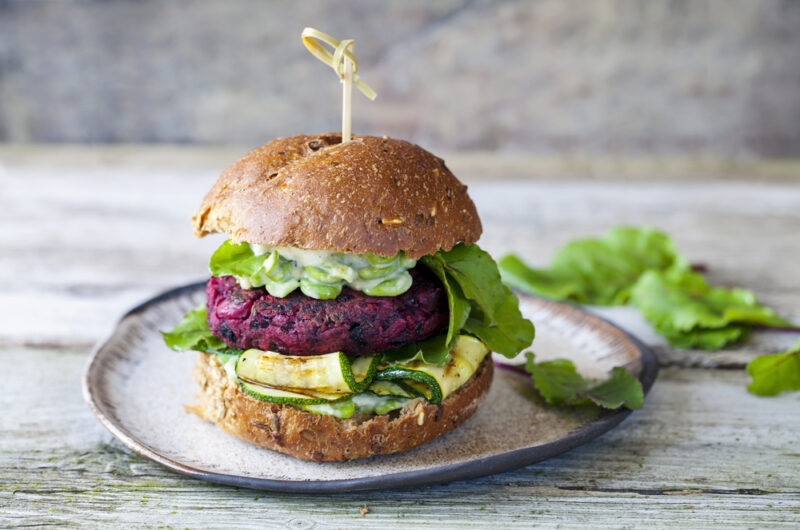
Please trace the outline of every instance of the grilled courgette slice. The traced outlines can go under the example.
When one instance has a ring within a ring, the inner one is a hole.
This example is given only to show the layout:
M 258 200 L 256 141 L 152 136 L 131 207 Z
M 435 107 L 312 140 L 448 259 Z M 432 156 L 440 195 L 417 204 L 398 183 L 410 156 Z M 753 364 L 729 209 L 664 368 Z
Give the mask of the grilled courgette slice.
M 255 349 L 249 349 L 242 353 L 236 364 L 236 375 L 241 380 L 289 391 L 296 391 L 302 389 L 303 394 L 309 390 L 330 394 L 357 393 L 366 389 L 372 381 L 381 356 L 358 357 L 351 360 L 348 356 L 340 352 L 313 356 L 299 356 L 285 355 L 274 352 Z
M 405 385 L 413 391 L 419 392 L 433 404 L 439 403 L 469 380 L 489 352 L 488 347 L 476 338 L 466 335 L 460 335 L 456 340 L 455 347 L 450 351 L 451 359 L 442 366 L 426 363 L 420 360 L 403 363 L 394 363 L 382 365 L 375 376 L 375 381 L 390 381 Z

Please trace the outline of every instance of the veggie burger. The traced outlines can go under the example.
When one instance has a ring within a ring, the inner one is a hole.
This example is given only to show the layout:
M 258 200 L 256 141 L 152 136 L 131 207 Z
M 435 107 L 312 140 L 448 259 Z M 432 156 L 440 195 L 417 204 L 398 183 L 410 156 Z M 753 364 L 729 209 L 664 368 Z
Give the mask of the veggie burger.
M 534 326 L 520 315 L 517 299 L 501 282 L 495 261 L 475 244 L 482 226 L 466 189 L 438 157 L 409 142 L 383 137 L 357 136 L 345 144 L 337 133 L 277 139 L 245 155 L 221 175 L 192 219 L 196 236 L 222 232 L 229 237 L 211 256 L 206 305 L 190 312 L 178 326 L 163 335 L 168 346 L 177 351 L 199 350 L 194 376 L 200 388 L 199 403 L 188 409 L 244 441 L 304 459 L 338 461 L 406 451 L 458 427 L 473 415 L 490 388 L 493 372 L 490 350 L 512 358 L 533 342 Z

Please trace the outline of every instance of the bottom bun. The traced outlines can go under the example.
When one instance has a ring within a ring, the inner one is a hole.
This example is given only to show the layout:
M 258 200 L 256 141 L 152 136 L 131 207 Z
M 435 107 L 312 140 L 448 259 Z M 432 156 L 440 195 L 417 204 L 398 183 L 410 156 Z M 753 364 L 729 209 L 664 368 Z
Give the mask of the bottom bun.
M 493 364 L 488 354 L 473 376 L 462 386 L 437 406 L 420 398 L 407 403 L 404 408 L 387 414 L 345 419 L 303 411 L 292 406 L 264 402 L 246 395 L 235 382 L 230 380 L 213 355 L 200 354 L 193 375 L 201 389 L 200 403 L 185 408 L 204 419 L 217 424 L 225 431 L 247 442 L 303 459 L 319 461 L 341 461 L 406 451 L 432 440 L 461 425 L 474 414 L 490 387 L 493 376 Z

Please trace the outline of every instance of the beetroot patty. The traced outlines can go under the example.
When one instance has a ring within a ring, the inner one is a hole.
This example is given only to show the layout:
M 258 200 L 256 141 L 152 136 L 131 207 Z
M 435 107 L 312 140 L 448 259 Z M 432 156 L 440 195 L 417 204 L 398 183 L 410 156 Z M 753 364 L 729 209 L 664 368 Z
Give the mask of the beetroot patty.
M 410 289 L 397 297 L 374 297 L 346 287 L 335 300 L 318 300 L 305 296 L 298 289 L 284 298 L 273 297 L 262 288 L 242 289 L 233 276 L 211 277 L 206 287 L 208 323 L 211 331 L 231 347 L 242 349 L 255 348 L 296 355 L 313 355 L 341 351 L 349 354 L 364 355 L 382 352 L 430 337 L 447 324 L 448 318 L 447 298 L 443 286 L 423 265 L 410 271 L 414 281 Z

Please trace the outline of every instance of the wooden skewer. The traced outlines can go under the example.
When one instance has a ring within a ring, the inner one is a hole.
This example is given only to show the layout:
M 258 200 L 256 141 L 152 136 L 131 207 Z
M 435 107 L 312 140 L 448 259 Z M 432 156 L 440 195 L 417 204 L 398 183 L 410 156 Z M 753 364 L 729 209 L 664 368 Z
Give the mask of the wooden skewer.
M 351 140 L 352 114 L 352 94 L 353 72 L 353 63 L 345 57 L 344 60 L 344 74 L 342 80 L 343 87 L 342 120 L 342 143 L 347 142 Z M 352 42 L 347 46 L 346 51 L 353 52 L 353 46 Z
M 354 46 L 352 39 L 340 41 L 316 29 L 308 27 L 303 30 L 301 37 L 304 45 L 313 55 L 336 71 L 343 86 L 342 113 L 342 142 L 350 141 L 352 137 L 352 89 L 354 85 L 367 97 L 374 101 L 377 94 L 357 76 L 358 65 L 353 52 Z M 328 45 L 334 48 L 334 53 L 330 53 L 320 42 Z

